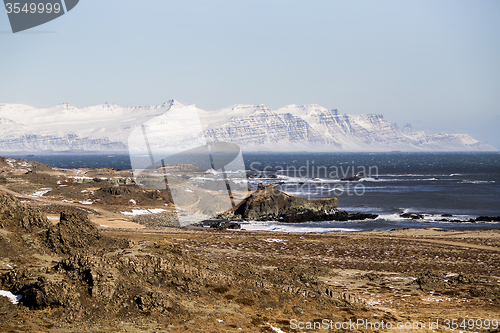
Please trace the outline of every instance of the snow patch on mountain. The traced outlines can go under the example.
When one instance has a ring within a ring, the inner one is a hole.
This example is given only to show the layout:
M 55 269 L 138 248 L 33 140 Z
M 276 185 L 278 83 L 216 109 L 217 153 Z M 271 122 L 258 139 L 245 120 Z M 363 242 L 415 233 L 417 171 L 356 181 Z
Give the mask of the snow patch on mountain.
M 172 125 L 168 114 L 180 108 L 188 108 L 200 117 L 191 121 L 200 124 L 208 142 L 218 142 L 225 141 L 237 143 L 245 151 L 388 151 L 396 150 L 407 151 L 496 151 L 497 149 L 482 141 L 478 141 L 466 134 L 431 133 L 427 131 L 415 131 L 407 124 L 400 130 L 396 125 L 389 122 L 381 115 L 374 114 L 356 115 L 340 114 L 336 109 L 330 110 L 316 104 L 304 105 L 289 105 L 274 111 L 263 104 L 247 105 L 238 104 L 211 111 L 200 110 L 193 105 L 183 104 L 175 100 L 171 100 L 161 105 L 126 107 L 108 103 L 80 109 L 68 103 L 62 103 L 51 108 L 39 109 L 30 106 L 18 104 L 0 104 L 0 151 L 128 151 L 130 133 L 143 133 L 135 130 L 145 124 L 146 131 L 153 134 L 151 141 L 151 149 L 159 149 L 171 146 L 182 141 L 185 146 L 184 138 L 172 136 L 173 131 L 188 125 Z M 161 140 L 166 128 L 170 128 L 169 140 Z

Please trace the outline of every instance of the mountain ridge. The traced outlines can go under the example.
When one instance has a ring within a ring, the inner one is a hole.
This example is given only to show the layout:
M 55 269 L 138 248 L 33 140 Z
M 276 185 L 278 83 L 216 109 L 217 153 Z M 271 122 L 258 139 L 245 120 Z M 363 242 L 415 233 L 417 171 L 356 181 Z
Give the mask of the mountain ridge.
M 237 143 L 245 151 L 395 151 L 499 151 L 484 141 L 479 141 L 466 134 L 432 133 L 414 130 L 407 124 L 401 131 L 395 124 L 391 124 L 382 114 L 368 114 L 358 115 L 340 114 L 337 109 L 328 109 L 316 104 L 302 105 L 293 104 L 274 110 L 263 104 L 237 104 L 211 111 L 206 111 L 189 104 L 183 104 L 173 99 L 161 105 L 153 105 L 124 107 L 109 103 L 86 107 L 80 109 L 68 103 L 62 103 L 50 108 L 38 108 L 21 104 L 0 104 L 0 151 L 44 151 L 48 152 L 67 151 L 127 151 L 127 136 L 137 127 L 146 122 L 162 115 L 168 119 L 168 112 L 181 108 L 187 107 L 196 109 L 208 142 L 227 141 Z

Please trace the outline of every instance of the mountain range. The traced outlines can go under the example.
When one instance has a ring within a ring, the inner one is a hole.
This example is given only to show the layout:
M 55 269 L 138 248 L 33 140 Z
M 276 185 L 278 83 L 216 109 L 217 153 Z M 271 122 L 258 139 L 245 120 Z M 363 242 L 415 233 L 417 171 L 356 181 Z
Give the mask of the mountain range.
M 330 110 L 315 104 L 302 106 L 289 105 L 274 111 L 263 104 L 257 105 L 235 105 L 213 111 L 204 111 L 190 104 L 189 109 L 196 109 L 207 141 L 212 142 L 226 141 L 236 143 L 245 151 L 426 151 L 496 151 L 497 149 L 483 141 L 478 141 L 466 134 L 433 133 L 413 130 L 411 125 L 406 125 L 401 129 L 378 114 L 351 115 L 339 113 L 336 109 Z M 51 108 L 41 109 L 19 104 L 0 104 L 0 152 L 51 152 L 74 151 L 89 152 L 128 151 L 128 135 L 136 128 L 149 121 L 159 117 L 168 121 L 169 112 L 189 106 L 175 100 L 171 100 L 161 105 L 151 106 L 123 107 L 108 103 L 79 109 L 66 102 Z

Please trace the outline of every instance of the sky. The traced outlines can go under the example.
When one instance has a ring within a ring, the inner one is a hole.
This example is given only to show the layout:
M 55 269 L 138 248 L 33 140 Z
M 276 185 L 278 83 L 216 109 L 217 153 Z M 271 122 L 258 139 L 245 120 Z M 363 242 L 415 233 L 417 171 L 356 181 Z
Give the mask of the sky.
M 432 133 L 467 133 L 500 149 L 500 4 L 497 0 L 334 1 L 254 0 L 250 1 L 184 0 L 173 1 L 81 0 L 73 10 L 57 19 L 24 32 L 12 33 L 6 12 L 0 10 L 0 103 L 20 103 L 42 108 L 68 102 L 80 108 L 109 102 L 123 106 L 156 105 L 174 99 L 207 110 L 213 110 L 235 104 L 263 104 L 275 109 L 291 104 L 316 104 L 348 114 L 382 113 L 389 122 L 403 126 L 409 122 L 417 130 L 427 129 Z

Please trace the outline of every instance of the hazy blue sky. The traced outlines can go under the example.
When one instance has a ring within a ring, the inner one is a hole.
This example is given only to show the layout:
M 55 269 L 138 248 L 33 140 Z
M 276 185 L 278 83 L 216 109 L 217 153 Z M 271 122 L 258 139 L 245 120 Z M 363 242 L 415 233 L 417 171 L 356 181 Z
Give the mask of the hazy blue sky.
M 500 1 L 443 1 L 271 1 L 209 1 L 170 1 L 82 0 L 71 12 L 53 21 L 22 33 L 11 34 L 6 12 L 0 10 L 0 103 L 22 103 L 44 108 L 67 101 L 78 107 L 101 104 L 107 101 L 125 106 L 159 104 L 173 98 L 209 110 L 236 104 L 265 104 L 274 109 L 290 104 L 317 104 L 349 114 L 377 113 L 402 126 L 409 122 L 417 129 L 428 129 L 432 132 L 466 133 L 500 147 Z

